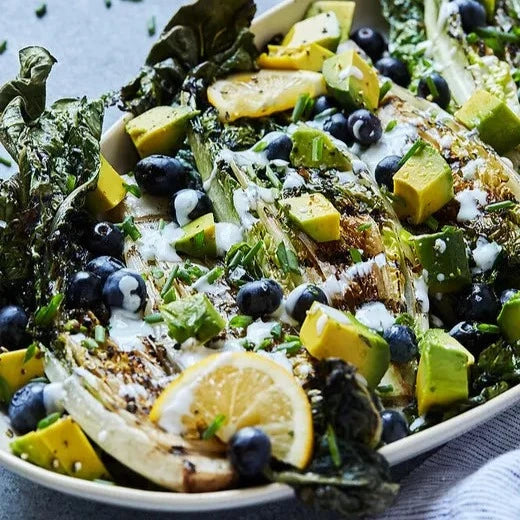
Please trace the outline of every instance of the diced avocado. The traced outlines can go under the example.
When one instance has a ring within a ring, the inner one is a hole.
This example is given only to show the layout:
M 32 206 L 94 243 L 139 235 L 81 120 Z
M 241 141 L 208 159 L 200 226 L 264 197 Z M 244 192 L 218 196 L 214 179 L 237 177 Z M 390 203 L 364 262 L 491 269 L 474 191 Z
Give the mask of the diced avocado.
M 344 41 L 349 39 L 355 8 L 355 2 L 351 1 L 335 0 L 318 0 L 320 1 L 313 2 L 304 17 L 309 18 L 325 12 L 333 11 L 338 20 L 341 31 L 340 41 Z M 490 2 L 494 0 L 486 0 Z
M 160 307 L 160 311 L 164 319 L 168 326 L 170 337 L 181 343 L 190 338 L 196 338 L 200 343 L 204 343 L 217 335 L 226 325 L 226 321 L 215 308 L 205 294 L 199 293 L 167 304 Z
M 512 343 L 520 339 L 520 296 L 515 295 L 504 304 L 498 317 L 497 322 L 505 338 Z
M 346 172 L 351 169 L 351 162 L 350 157 L 339 148 L 335 144 L 330 137 L 324 132 L 306 125 L 300 125 L 292 135 L 293 147 L 290 156 L 290 160 L 293 166 L 299 167 L 300 166 L 310 168 L 336 168 Z
M 176 250 L 197 258 L 208 257 L 216 257 L 215 224 L 213 214 L 209 213 L 187 224 L 182 228 L 185 234 L 179 239 L 174 244 Z
M 415 376 L 415 371 L 413 363 L 390 363 L 388 369 L 381 380 L 378 387 L 380 397 L 383 403 L 387 406 L 404 406 L 412 400 L 414 394 Z
M 130 136 L 141 158 L 154 154 L 171 154 L 176 151 L 181 144 L 185 137 L 189 120 L 196 116 L 199 113 L 186 106 L 159 106 L 153 108 L 129 121 L 126 126 L 126 131 Z
M 116 207 L 126 196 L 126 191 L 124 187 L 122 178 L 105 158 L 101 154 L 100 161 L 100 170 L 96 189 L 88 194 L 87 199 L 87 205 L 90 211 L 96 214 L 104 213 Z
M 473 94 L 455 114 L 456 118 L 467 127 L 471 129 L 476 128 L 481 139 L 495 149 L 499 154 L 503 154 L 510 150 L 520 143 L 520 119 L 509 107 L 506 103 L 495 96 L 484 90 L 477 90 Z
M 340 214 L 334 206 L 320 193 L 313 194 L 305 194 L 298 197 L 288 198 L 283 201 L 288 207 L 288 215 L 291 220 L 313 239 L 317 242 L 326 242 L 340 239 Z
M 462 230 L 452 227 L 445 227 L 442 231 L 433 234 L 413 236 L 410 240 L 414 246 L 421 265 L 428 273 L 428 285 L 431 292 L 438 293 L 456 292 L 466 285 L 471 283 L 471 274 Z
M 330 11 L 308 18 L 296 23 L 289 31 L 282 42 L 282 46 L 287 47 L 300 47 L 306 44 L 315 43 L 331 50 L 335 50 L 339 42 L 341 34 L 340 26 L 337 17 L 331 10 Z
M 428 144 L 424 144 L 414 155 L 407 160 L 394 176 L 394 207 L 400 217 L 408 217 L 413 224 L 420 224 L 454 198 L 452 173 L 449 165 L 435 148 Z
M 309 70 L 318 72 L 322 70 L 324 61 L 334 55 L 333 52 L 315 43 L 311 43 L 294 48 L 289 48 L 281 46 L 268 45 L 268 53 L 262 53 L 258 59 L 258 64 L 261 68 L 274 69 L 284 69 L 289 70 L 293 69 L 300 70 Z
M 38 431 L 34 431 L 17 438 L 10 443 L 10 448 L 14 454 L 36 465 L 62 474 L 66 474 L 65 469 L 46 444 L 42 439 Z
M 27 349 L 8 352 L 0 354 L 0 377 L 6 382 L 11 394 L 12 394 L 26 384 L 33 378 L 43 376 L 44 372 L 43 354 L 37 349 L 34 355 L 28 361 L 24 362 L 26 357 Z
M 419 343 L 419 349 L 421 354 L 417 376 L 416 393 L 419 415 L 424 415 L 433 407 L 443 408 L 456 402 L 468 399 L 468 366 L 474 364 L 474 358 L 472 354 L 446 332 L 440 329 L 427 330 Z
M 354 109 L 364 107 L 370 110 L 374 110 L 378 107 L 380 90 L 378 78 L 374 68 L 363 59 L 356 50 L 352 49 L 330 58 L 323 65 L 323 74 L 329 91 L 343 106 Z
M 317 359 L 336 357 L 353 364 L 364 377 L 371 388 L 376 387 L 389 367 L 390 355 L 389 346 L 383 338 L 358 321 L 349 313 L 345 313 L 315 301 L 307 314 L 300 331 L 300 340 L 310 354 Z

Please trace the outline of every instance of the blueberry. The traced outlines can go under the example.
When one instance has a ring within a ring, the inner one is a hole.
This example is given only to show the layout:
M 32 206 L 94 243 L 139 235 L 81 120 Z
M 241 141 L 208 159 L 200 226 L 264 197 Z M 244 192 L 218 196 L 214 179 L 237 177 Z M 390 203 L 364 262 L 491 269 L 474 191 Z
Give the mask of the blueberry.
M 8 413 L 11 424 L 13 428 L 17 433 L 24 434 L 36 429 L 38 422 L 46 416 L 46 411 L 44 403 L 44 391 L 45 383 L 30 383 L 18 390 L 13 396 L 8 408 Z
M 146 285 L 142 277 L 137 273 L 127 269 L 122 269 L 115 272 L 108 277 L 104 285 L 102 294 L 105 304 L 109 307 L 121 308 L 130 312 L 137 312 L 141 310 L 145 307 L 147 300 L 147 296 Z
M 398 411 L 387 409 L 381 413 L 383 427 L 382 438 L 383 442 L 389 444 L 405 437 L 409 435 L 409 430 L 407 422 L 403 414 Z
M 74 274 L 69 281 L 66 292 L 66 301 L 69 308 L 82 308 L 87 309 L 101 301 L 102 281 L 97 275 L 91 272 L 81 271 Z
M 391 360 L 398 363 L 405 363 L 412 360 L 417 356 L 418 352 L 416 337 L 412 329 L 408 326 L 395 324 L 384 331 L 383 335 L 384 339 L 388 342 L 390 349 Z
M 514 296 L 518 294 L 520 291 L 517 289 L 511 288 L 505 290 L 501 292 L 500 297 L 500 304 L 503 305 L 508 301 Z
M 395 174 L 400 168 L 400 162 L 402 158 L 393 154 L 382 159 L 377 165 L 375 171 L 375 177 L 376 181 L 379 186 L 386 186 L 390 192 L 393 192 L 393 178 Z
M 462 23 L 462 26 L 465 33 L 469 33 L 474 32 L 475 28 L 486 26 L 486 12 L 484 6 L 479 2 L 475 0 L 456 0 L 456 4 L 458 8 Z
M 351 39 L 375 62 L 380 59 L 387 47 L 384 37 L 379 32 L 372 28 L 368 27 L 362 27 L 351 33 Z
M 334 99 L 329 96 L 322 95 L 316 99 L 313 108 L 313 116 L 320 114 L 326 110 L 337 108 Z
M 266 157 L 269 161 L 278 159 L 279 160 L 289 161 L 291 152 L 293 147 L 292 141 L 290 137 L 286 135 L 281 135 L 269 143 L 265 149 Z
M 22 347 L 27 343 L 28 337 L 26 331 L 28 320 L 28 316 L 22 307 L 14 305 L 9 305 L 0 309 L 0 346 L 8 349 L 9 350 L 15 350 Z
M 108 222 L 99 222 L 93 227 L 87 235 L 87 247 L 94 255 L 107 255 L 117 257 L 121 257 L 123 252 L 124 240 L 124 236 L 121 230 L 113 224 Z
M 382 129 L 380 120 L 372 113 L 365 109 L 360 109 L 353 112 L 348 118 L 348 128 L 349 132 L 354 138 L 358 142 L 362 145 L 367 146 L 376 143 L 382 137 Z
M 139 161 L 136 166 L 134 172 L 137 183 L 143 191 L 156 196 L 170 196 L 180 190 L 188 187 L 189 183 L 189 177 L 183 164 L 175 158 L 162 155 L 152 155 Z
M 257 318 L 262 316 L 272 314 L 280 306 L 283 297 L 283 293 L 279 284 L 273 280 L 269 279 L 261 279 L 244 284 L 239 291 L 237 297 L 237 303 L 242 314 L 248 315 Z
M 499 303 L 492 287 L 483 283 L 473 283 L 460 302 L 460 314 L 464 319 L 484 323 L 495 323 L 499 310 Z
M 252 427 L 246 427 L 237 431 L 231 438 L 229 442 L 229 457 L 233 465 L 240 475 L 247 477 L 252 477 L 259 476 L 269 463 L 271 456 L 271 443 L 269 438 L 261 429 Z
M 315 301 L 324 304 L 328 304 L 328 300 L 326 295 L 320 288 L 315 285 L 309 284 L 303 284 L 294 289 L 288 296 L 286 304 L 286 309 L 289 315 L 301 324 L 305 320 L 307 312 Z
M 102 256 L 95 258 L 89 262 L 86 267 L 86 270 L 98 276 L 101 280 L 104 283 L 108 277 L 113 273 L 125 267 L 124 263 L 118 259 L 110 256 Z
M 353 138 L 350 132 L 349 133 L 348 121 L 343 113 L 336 113 L 330 117 L 325 120 L 323 128 L 326 132 L 328 132 L 334 137 L 344 142 L 349 145 L 353 144 Z
M 411 78 L 410 74 L 406 65 L 403 61 L 393 57 L 384 57 L 376 62 L 376 67 L 381 74 L 391 79 L 396 84 L 406 88 L 410 84 Z
M 472 354 L 477 355 L 490 345 L 492 343 L 497 340 L 499 334 L 495 333 L 483 332 L 478 329 L 478 323 L 467 321 L 462 321 L 455 325 L 449 332 L 449 334 L 471 352 Z
M 418 86 L 418 96 L 429 100 L 439 105 L 441 108 L 446 109 L 450 103 L 451 93 L 447 82 L 439 73 L 433 72 L 426 77 L 420 79 Z M 431 91 L 429 83 L 433 83 L 434 87 L 434 92 Z
M 183 189 L 174 194 L 170 203 L 170 210 L 173 220 L 181 226 L 183 226 L 196 219 L 206 214 L 211 213 L 213 209 L 211 201 L 204 191 L 189 189 Z

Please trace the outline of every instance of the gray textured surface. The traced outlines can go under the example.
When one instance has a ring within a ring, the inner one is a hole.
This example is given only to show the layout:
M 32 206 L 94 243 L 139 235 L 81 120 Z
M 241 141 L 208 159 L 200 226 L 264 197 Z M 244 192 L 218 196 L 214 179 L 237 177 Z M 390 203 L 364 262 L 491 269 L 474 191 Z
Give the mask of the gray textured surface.
M 38 20 L 33 12 L 41 0 L 0 0 L 0 40 L 8 39 L 8 50 L 0 58 L 0 85 L 15 76 L 18 70 L 17 49 L 30 45 L 44 45 L 58 60 L 50 79 L 48 89 L 48 100 L 52 101 L 61 97 L 87 96 L 94 97 L 117 87 L 132 77 L 144 60 L 151 41 L 147 33 L 147 20 L 152 16 L 156 16 L 158 31 L 181 2 L 177 0 L 144 0 L 140 2 L 112 0 L 112 9 L 106 9 L 104 0 L 48 0 L 48 15 Z M 168 518 L 169 515 L 151 514 L 106 506 L 66 496 L 43 488 L 0 469 L 0 519 L 36 519 L 63 518 L 72 519 L 93 518 L 97 520 L 122 519 Z M 291 519 L 320 520 L 334 519 L 334 515 L 314 514 L 294 500 L 226 513 L 186 515 L 171 515 L 180 520 L 196 519 L 243 520 Z M 257 0 L 260 12 L 274 5 L 278 0 Z M 111 124 L 118 116 L 117 111 L 107 114 L 105 126 Z M 0 165 L 0 175 L 6 175 L 7 169 Z

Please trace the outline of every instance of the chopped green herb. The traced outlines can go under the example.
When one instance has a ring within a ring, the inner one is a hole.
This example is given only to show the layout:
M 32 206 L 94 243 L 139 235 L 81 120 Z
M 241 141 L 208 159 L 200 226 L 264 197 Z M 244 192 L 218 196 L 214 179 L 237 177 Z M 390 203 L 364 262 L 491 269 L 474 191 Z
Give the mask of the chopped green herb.
M 310 97 L 308 93 L 303 93 L 299 95 L 299 96 L 293 110 L 291 118 L 292 122 L 296 122 L 300 120 L 304 115 L 307 109 L 309 103 Z
M 253 349 L 255 352 L 261 350 L 265 350 L 265 349 L 273 344 L 273 339 L 271 338 L 266 338 L 263 340 L 257 345 Z
M 219 266 L 216 266 L 205 275 L 207 283 L 212 284 L 217 280 L 223 275 L 225 271 L 223 267 Z
M 498 334 L 500 333 L 500 329 L 497 325 L 481 323 L 477 325 L 478 332 L 479 331 L 485 333 Z
M 244 267 L 246 267 L 251 264 L 251 263 L 263 245 L 263 241 L 259 240 L 249 251 L 243 258 L 241 262 L 239 263 Z
M 496 39 L 503 43 L 520 43 L 520 35 L 513 32 L 506 32 L 498 30 L 492 27 L 479 27 L 475 29 L 476 34 L 483 38 L 489 38 Z
M 169 291 L 172 286 L 173 282 L 175 279 L 179 270 L 179 265 L 176 265 L 175 267 L 170 273 L 160 293 L 160 297 L 164 298 L 165 294 Z
M 202 439 L 207 440 L 212 439 L 218 430 L 219 430 L 226 420 L 226 416 L 223 414 L 218 414 L 209 426 L 205 430 L 202 434 Z
M 37 430 L 42 430 L 50 426 L 59 420 L 62 414 L 61 412 L 55 412 L 40 420 L 37 424 Z
M 320 120 L 325 119 L 333 115 L 338 112 L 338 108 L 332 107 L 327 109 L 315 116 L 314 120 Z
M 368 222 L 366 223 L 360 224 L 357 228 L 358 231 L 364 231 L 368 230 L 372 227 L 372 223 Z
M 172 287 L 169 291 L 166 292 L 163 298 L 163 302 L 166 304 L 170 303 L 176 300 L 177 298 L 177 293 L 175 289 L 175 288 Z
M 385 132 L 389 132 L 394 129 L 397 125 L 397 121 L 396 120 L 392 120 L 390 121 L 389 121 L 385 128 Z
M 379 101 L 383 100 L 387 93 L 391 90 L 392 86 L 392 82 L 389 80 L 388 80 L 380 87 Z
M 235 315 L 229 322 L 229 327 L 234 328 L 245 328 L 249 325 L 254 321 L 252 317 L 251 316 L 243 315 Z
M 78 320 L 74 319 L 72 319 L 67 322 L 64 326 L 64 330 L 68 332 L 76 333 L 80 332 L 81 325 L 80 324 Z
M 284 337 L 284 341 L 288 342 L 295 341 L 299 341 L 299 336 L 297 335 L 286 334 Z
M 509 201 L 503 201 L 490 204 L 485 207 L 485 210 L 489 212 L 495 212 L 503 210 L 508 210 L 513 208 L 516 204 L 515 202 L 511 201 L 507 200 Z
M 205 235 L 203 230 L 202 230 L 197 233 L 197 234 L 193 236 L 193 241 L 195 249 L 202 249 L 204 245 L 205 241 Z
M 92 338 L 85 338 L 85 339 L 81 341 L 81 346 L 82 346 L 88 350 L 93 350 L 97 349 L 99 345 L 98 344 L 96 340 Z
M 29 346 L 26 351 L 23 362 L 24 364 L 28 362 L 35 356 L 37 349 L 37 343 L 33 342 Z
M 272 337 L 276 339 L 280 339 L 282 335 L 282 328 L 280 323 L 277 323 L 272 327 L 270 332 Z
M 75 176 L 71 174 L 69 174 L 66 179 L 66 192 L 69 194 L 73 191 L 76 186 L 76 184 L 77 180 Z
M 127 216 L 124 221 L 120 224 L 117 225 L 121 230 L 125 236 L 129 236 L 133 241 L 137 240 L 142 236 L 139 230 L 136 226 L 134 220 L 133 216 Z
M 426 81 L 428 88 L 432 96 L 435 98 L 439 96 L 439 93 L 436 85 L 435 84 L 433 77 L 431 75 L 427 76 Z
M 360 252 L 357 248 L 351 248 L 349 251 L 351 257 L 353 262 L 356 263 L 360 263 L 364 260 L 362 260 L 362 256 Z
M 64 294 L 58 293 L 52 297 L 48 305 L 41 307 L 36 311 L 34 319 L 35 323 L 38 327 L 45 327 L 49 326 L 57 314 L 61 304 L 64 298 Z
M 140 189 L 138 185 L 134 184 L 128 184 L 124 182 L 123 181 L 123 186 L 127 192 L 133 195 L 137 198 L 141 198 L 142 194 Z
M 253 147 L 253 151 L 256 152 L 261 152 L 265 150 L 267 148 L 268 144 L 266 141 L 260 141 Z
M 414 155 L 420 151 L 426 146 L 426 142 L 422 139 L 418 139 L 410 148 L 406 154 L 402 157 L 398 164 L 399 167 L 401 167 Z
M 275 188 L 281 188 L 282 184 L 272 169 L 269 165 L 268 166 L 267 164 L 265 173 L 267 177 Z
M 164 276 L 164 271 L 155 266 L 154 265 L 151 269 L 151 273 L 153 278 L 157 280 L 159 280 L 163 278 Z
M 148 20 L 147 25 L 148 35 L 151 36 L 155 35 L 156 31 L 156 20 L 155 16 L 153 16 Z
M 473 44 L 477 42 L 479 40 L 479 36 L 474 32 L 470 32 L 466 37 L 466 39 L 469 44 Z
M 11 167 L 12 163 L 9 159 L 5 158 L 0 156 L 0 164 L 1 164 L 7 167 Z
M 105 328 L 101 325 L 96 325 L 94 332 L 95 341 L 100 344 L 101 344 L 105 343 L 106 339 L 106 333 Z
M 44 17 L 47 13 L 47 5 L 46 3 L 42 3 L 36 8 L 35 13 L 38 18 L 40 18 Z
M 7 40 L 4 40 L 0 42 L 0 55 L 4 53 L 7 49 Z
M 154 313 L 144 317 L 144 321 L 149 324 L 151 324 L 160 323 L 164 321 L 164 319 L 161 313 Z
M 1 376 L 0 377 L 0 402 L 4 403 L 8 403 L 10 400 L 11 396 L 11 392 L 8 384 L 6 380 Z
M 437 231 L 439 227 L 439 222 L 432 215 L 425 220 L 425 225 L 430 229 L 433 231 Z
M 291 250 L 286 248 L 285 242 L 280 242 L 276 252 L 277 258 L 284 273 L 291 273 L 300 274 L 300 271 L 297 257 L 295 253 Z
M 381 385 L 376 388 L 376 390 L 380 393 L 389 393 L 393 391 L 394 390 L 393 385 L 389 384 L 387 385 Z
M 159 226 L 158 227 L 159 231 L 163 231 L 164 227 L 165 229 L 166 224 L 164 220 L 164 219 L 161 218 L 159 222 Z
M 338 448 L 336 436 L 332 425 L 329 423 L 327 427 L 327 431 L 326 433 L 327 437 L 327 441 L 332 461 L 336 467 L 340 467 L 342 463 L 340 453 Z
M 311 151 L 311 157 L 312 161 L 321 161 L 323 156 L 323 152 L 324 142 L 323 136 L 317 136 L 312 140 Z
M 296 353 L 301 349 L 302 345 L 301 341 L 298 339 L 299 340 L 288 341 L 281 344 L 277 346 L 274 350 L 274 352 L 284 351 L 287 355 L 292 355 Z

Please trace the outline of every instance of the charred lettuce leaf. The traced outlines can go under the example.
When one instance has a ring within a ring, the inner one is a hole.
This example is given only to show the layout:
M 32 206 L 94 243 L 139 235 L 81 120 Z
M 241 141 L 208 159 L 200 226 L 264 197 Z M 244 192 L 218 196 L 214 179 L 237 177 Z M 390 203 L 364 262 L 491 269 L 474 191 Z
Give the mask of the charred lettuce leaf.
M 316 377 L 309 394 L 313 408 L 315 441 L 313 461 L 305 471 L 288 470 L 274 471 L 270 476 L 275 481 L 292 485 L 303 500 L 319 510 L 332 509 L 347 518 L 357 518 L 381 512 L 393 502 L 399 486 L 391 482 L 386 460 L 373 449 L 379 442 L 381 434 L 381 419 L 374 399 L 352 366 L 336 359 L 327 359 L 317 366 Z
M 215 0 L 200 0 L 194 4 L 182 7 L 167 24 L 160 37 L 149 52 L 145 65 L 135 79 L 122 88 L 120 96 L 122 108 L 137 115 L 157 105 L 170 104 L 176 99 L 187 76 L 195 69 L 195 76 L 210 81 L 216 77 L 236 71 L 252 70 L 256 53 L 252 33 L 247 29 L 255 13 L 255 5 L 253 0 L 229 0 L 222 2 Z

